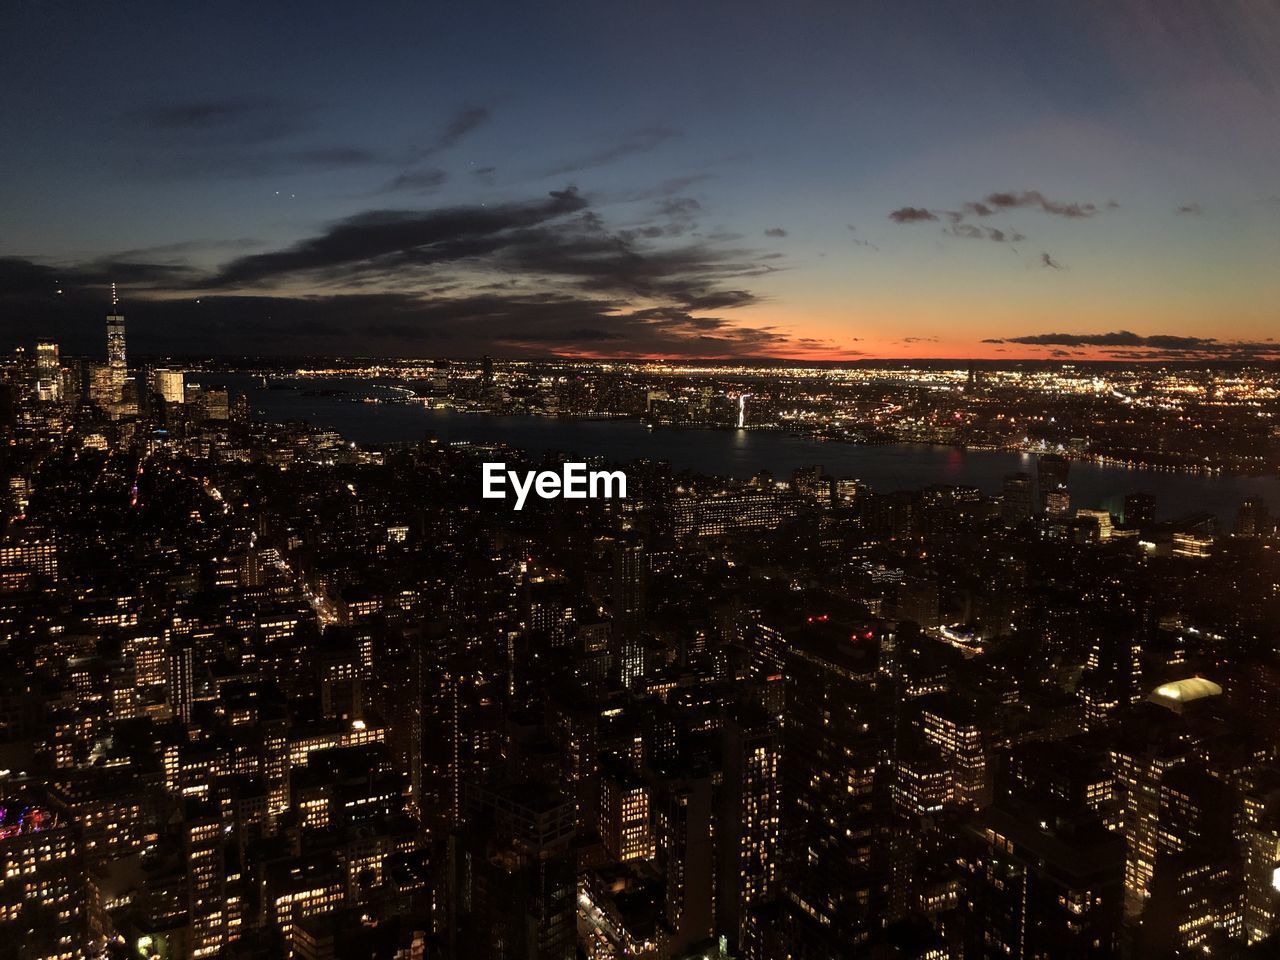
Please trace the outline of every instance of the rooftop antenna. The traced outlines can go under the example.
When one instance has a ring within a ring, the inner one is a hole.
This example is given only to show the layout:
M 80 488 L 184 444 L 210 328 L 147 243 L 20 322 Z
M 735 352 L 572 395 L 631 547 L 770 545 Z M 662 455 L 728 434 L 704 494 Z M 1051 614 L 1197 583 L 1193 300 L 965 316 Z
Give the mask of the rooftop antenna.
M 116 284 L 113 280 L 111 284 L 111 302 L 113 313 L 118 306 L 118 298 L 117 293 Z

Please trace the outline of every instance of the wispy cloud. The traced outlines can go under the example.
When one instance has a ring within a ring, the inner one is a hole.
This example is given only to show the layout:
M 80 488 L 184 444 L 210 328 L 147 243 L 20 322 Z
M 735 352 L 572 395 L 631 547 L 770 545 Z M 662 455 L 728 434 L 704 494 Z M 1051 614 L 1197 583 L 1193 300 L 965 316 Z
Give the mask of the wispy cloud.
M 556 177 L 611 164 L 631 156 L 648 153 L 681 136 L 679 131 L 669 127 L 659 126 L 639 129 L 606 146 L 574 158 L 543 172 L 544 177 Z
M 435 192 L 448 180 L 447 172 L 439 168 L 432 167 L 423 169 L 407 171 L 393 178 L 380 192 L 386 193 L 393 192 L 408 192 L 420 194 Z
M 488 123 L 492 115 L 489 107 L 474 104 L 464 106 L 458 110 L 446 124 L 432 143 L 425 148 L 424 155 L 439 152 L 455 145 L 468 135 Z

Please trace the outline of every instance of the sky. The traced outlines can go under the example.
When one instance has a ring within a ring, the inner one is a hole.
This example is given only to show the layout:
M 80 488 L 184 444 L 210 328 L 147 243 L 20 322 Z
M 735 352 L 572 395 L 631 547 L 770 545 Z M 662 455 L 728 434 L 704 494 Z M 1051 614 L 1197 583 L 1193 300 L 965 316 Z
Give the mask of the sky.
M 976 2 L 543 1 L 206 3 L 8 0 L 0 9 L 5 94 L 0 97 L 0 347 L 53 335 L 67 352 L 100 353 L 111 282 L 116 282 L 134 355 L 573 356 L 659 357 L 1196 359 L 1280 357 L 1280 34 L 1280 6 L 1260 0 L 1020 0 Z

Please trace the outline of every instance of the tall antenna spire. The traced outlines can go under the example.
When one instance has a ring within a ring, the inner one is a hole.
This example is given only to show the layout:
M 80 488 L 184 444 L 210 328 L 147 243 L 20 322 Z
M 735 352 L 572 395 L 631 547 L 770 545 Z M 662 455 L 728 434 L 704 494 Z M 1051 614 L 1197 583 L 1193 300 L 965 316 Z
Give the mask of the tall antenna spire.
M 114 280 L 111 284 L 111 303 L 113 310 L 118 306 L 118 299 L 116 287 Z

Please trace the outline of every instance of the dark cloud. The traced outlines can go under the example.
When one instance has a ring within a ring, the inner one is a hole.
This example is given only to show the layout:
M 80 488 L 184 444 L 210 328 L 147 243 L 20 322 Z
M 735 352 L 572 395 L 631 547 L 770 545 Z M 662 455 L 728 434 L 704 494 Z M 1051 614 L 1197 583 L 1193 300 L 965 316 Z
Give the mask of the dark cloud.
M 441 168 L 426 168 L 417 170 L 407 171 L 394 178 L 385 186 L 381 192 L 409 192 L 421 194 L 433 192 L 441 187 L 448 179 L 448 174 Z
M 1062 265 L 1057 261 L 1047 252 L 1043 252 L 1040 256 L 1040 262 L 1043 267 L 1059 270 L 1062 269 Z
M 495 181 L 496 167 L 490 166 L 483 166 L 470 170 L 471 177 L 486 186 L 492 186 Z
M 1200 215 L 1204 212 L 1201 206 L 1198 202 L 1193 202 L 1178 206 L 1175 212 L 1179 214 L 1192 215 Z
M 709 173 L 700 173 L 670 179 L 659 185 L 658 192 L 669 195 L 680 193 L 692 185 L 709 180 L 714 179 L 717 175 Z
M 140 353 L 387 354 L 566 352 L 706 356 L 779 355 L 816 349 L 774 329 L 748 326 L 725 315 L 759 300 L 751 281 L 779 269 L 729 237 L 680 242 L 616 231 L 571 187 L 532 201 L 419 210 L 373 210 L 341 220 L 290 246 L 239 257 L 208 273 L 181 263 L 132 262 L 120 257 L 88 264 L 56 266 L 18 258 L 0 259 L 0 317 L 13 318 L 0 331 L 10 337 L 30 336 L 32 321 L 62 337 L 69 351 L 99 351 L 108 282 L 121 283 L 132 341 Z
M 785 353 L 794 345 L 788 337 L 768 329 L 742 327 L 720 317 L 698 315 L 675 308 L 630 309 L 610 300 L 535 294 L 517 296 L 489 293 L 428 298 L 396 293 L 367 293 L 326 296 L 203 296 L 172 300 L 135 300 L 124 304 L 132 342 L 154 354 L 333 355 L 421 356 L 442 353 L 456 355 L 608 352 L 623 355 L 723 356 Z M 47 311 L 41 329 L 62 339 L 65 349 L 100 350 L 103 301 L 80 299 L 73 308 L 54 315 Z M 0 321 L 0 336 L 30 337 L 11 320 Z M 6 293 L 0 302 L 14 302 Z
M 1011 192 L 997 192 L 989 194 L 985 199 L 985 203 L 991 207 L 1002 210 L 1024 208 L 1037 208 L 1048 214 L 1070 218 L 1087 218 L 1097 213 L 1097 207 L 1094 203 L 1063 202 L 1050 200 L 1037 190 Z M 967 204 L 967 208 L 983 207 L 983 204 Z M 987 216 L 995 211 L 989 210 Z
M 987 240 L 1000 243 L 1015 243 L 1025 240 L 1026 236 L 1019 231 L 972 223 L 972 219 L 985 219 L 1007 211 L 1023 209 L 1037 209 L 1051 215 L 1072 219 L 1093 217 L 1099 210 L 1096 204 L 1084 202 L 1067 202 L 1052 200 L 1037 190 L 991 192 L 981 201 L 964 202 L 959 209 L 940 211 L 950 225 L 942 229 L 943 234 L 954 238 Z M 922 207 L 904 206 L 889 213 L 889 219 L 898 224 L 914 223 L 940 220 L 939 213 Z M 1058 268 L 1058 264 L 1045 253 L 1041 262 L 1048 267 Z M 1118 206 L 1113 200 L 1106 205 L 1109 209 Z
M 551 177 L 563 176 L 573 173 L 614 163 L 627 157 L 650 152 L 681 135 L 679 131 L 666 127 L 651 127 L 635 131 L 609 146 L 572 159 L 558 166 L 543 172 L 542 176 Z
M 896 209 L 889 214 L 889 219 L 898 224 L 903 224 L 928 221 L 938 221 L 938 216 L 930 210 L 923 208 L 906 206 Z
M 688 218 L 700 212 L 702 208 L 700 201 L 690 197 L 672 197 L 661 201 L 657 204 L 656 211 L 660 216 L 672 218 Z
M 234 260 L 210 279 L 209 286 L 220 287 L 279 280 L 294 274 L 347 267 L 396 267 L 412 263 L 423 265 L 492 253 L 504 245 L 503 235 L 511 231 L 526 229 L 586 208 L 587 201 L 573 189 L 551 192 L 546 200 L 489 206 L 452 207 L 426 211 L 374 210 L 339 221 L 317 236 L 301 242 L 286 250 L 253 255 Z
M 766 236 L 774 238 L 780 238 L 788 236 L 788 231 L 781 227 L 773 227 L 771 228 L 767 228 L 764 232 Z
M 1151 359 L 1155 356 L 1176 356 L 1186 359 L 1251 359 L 1280 356 L 1280 346 L 1272 341 L 1226 341 L 1211 337 L 1187 336 L 1161 334 L 1153 335 L 1141 335 L 1124 330 L 1099 334 L 1050 333 L 987 339 L 982 342 L 992 344 L 1013 344 L 1075 348 L 1102 348 L 1115 357 L 1138 359 Z

